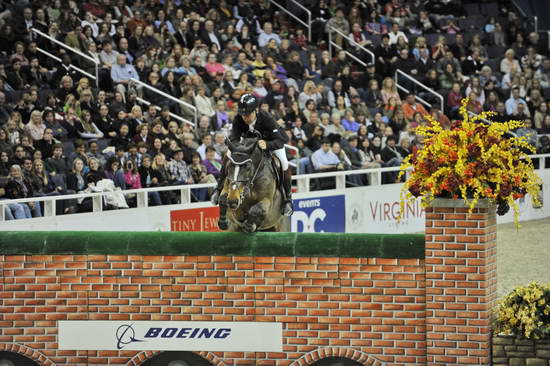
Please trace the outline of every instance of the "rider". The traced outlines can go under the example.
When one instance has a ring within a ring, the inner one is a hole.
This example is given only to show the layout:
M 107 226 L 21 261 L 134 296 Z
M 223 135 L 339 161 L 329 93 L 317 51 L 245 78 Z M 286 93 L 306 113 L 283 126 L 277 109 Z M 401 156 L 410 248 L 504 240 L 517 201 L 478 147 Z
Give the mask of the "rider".
M 285 151 L 284 144 L 288 141 L 288 137 L 285 132 L 281 129 L 271 115 L 264 111 L 258 111 L 259 103 L 258 99 L 251 94 L 243 94 L 240 99 L 238 105 L 238 113 L 233 122 L 230 141 L 234 143 L 240 142 L 241 137 L 245 137 L 248 132 L 255 131 L 259 132 L 262 138 L 258 142 L 258 146 L 263 150 L 268 150 L 277 156 L 281 163 L 284 174 L 282 181 L 285 194 L 285 198 L 283 212 L 284 216 L 290 216 L 293 212 L 291 190 L 291 173 Z M 224 167 L 218 181 L 218 186 L 212 197 L 212 202 L 217 205 L 219 196 L 223 188 L 226 172 Z

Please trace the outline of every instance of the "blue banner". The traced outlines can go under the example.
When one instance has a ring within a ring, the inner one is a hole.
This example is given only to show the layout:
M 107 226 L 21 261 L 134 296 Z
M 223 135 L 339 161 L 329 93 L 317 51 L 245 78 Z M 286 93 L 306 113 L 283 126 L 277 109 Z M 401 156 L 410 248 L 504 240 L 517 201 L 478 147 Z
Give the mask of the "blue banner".
M 315 198 L 293 200 L 295 211 L 291 218 L 291 232 L 345 232 L 345 195 L 330 196 Z

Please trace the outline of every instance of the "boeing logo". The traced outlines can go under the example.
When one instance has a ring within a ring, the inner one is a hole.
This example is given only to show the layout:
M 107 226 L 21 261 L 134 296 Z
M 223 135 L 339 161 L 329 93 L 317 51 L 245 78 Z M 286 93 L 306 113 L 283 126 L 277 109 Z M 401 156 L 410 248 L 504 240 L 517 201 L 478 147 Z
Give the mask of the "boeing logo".
M 142 340 L 136 339 L 135 336 L 136 336 L 135 331 L 132 326 L 132 324 L 128 325 L 127 323 L 123 325 L 119 326 L 116 332 L 117 345 L 117 349 L 120 350 L 126 345 L 130 344 L 134 342 L 145 342 Z

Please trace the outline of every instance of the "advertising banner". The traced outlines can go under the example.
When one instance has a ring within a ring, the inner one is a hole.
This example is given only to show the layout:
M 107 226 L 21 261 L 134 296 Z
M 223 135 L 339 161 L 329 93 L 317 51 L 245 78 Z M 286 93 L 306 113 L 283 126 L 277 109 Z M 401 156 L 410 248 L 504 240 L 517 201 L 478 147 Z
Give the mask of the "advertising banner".
M 170 231 L 189 231 L 212 232 L 216 232 L 220 231 L 217 225 L 219 217 L 219 207 L 208 207 L 192 209 L 178 210 L 172 210 L 170 213 Z
M 346 232 L 346 221 L 345 217 L 346 205 L 346 200 L 345 195 L 340 195 L 329 196 L 301 199 L 297 199 L 293 201 L 295 211 L 291 218 L 291 232 Z
M 347 232 L 354 233 L 409 233 L 420 232 L 424 230 L 424 209 L 422 208 L 420 198 L 406 204 L 404 213 L 400 222 L 397 221 L 400 211 L 400 191 L 403 184 L 389 184 L 381 187 L 366 187 L 359 189 L 349 189 L 346 193 L 346 200 L 347 204 L 346 211 L 346 226 Z
M 282 352 L 282 323 L 258 322 L 197 322 L 161 321 L 59 321 L 59 350 L 124 350 L 143 351 L 148 350 L 171 351 L 198 351 L 239 352 Z

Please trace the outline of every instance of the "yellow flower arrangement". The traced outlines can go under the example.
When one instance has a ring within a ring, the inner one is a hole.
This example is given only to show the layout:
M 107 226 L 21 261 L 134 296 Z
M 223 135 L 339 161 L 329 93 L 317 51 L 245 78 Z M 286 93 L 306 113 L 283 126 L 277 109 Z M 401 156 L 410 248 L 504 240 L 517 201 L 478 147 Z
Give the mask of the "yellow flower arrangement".
M 498 302 L 495 321 L 497 332 L 507 335 L 514 335 L 531 339 L 546 339 L 550 338 L 550 285 L 542 285 L 536 282 L 532 282 L 527 286 L 520 286 L 516 288 L 504 298 Z
M 511 121 L 504 123 L 495 123 L 487 122 L 494 113 L 484 112 L 472 117 L 467 110 L 468 99 L 463 99 L 459 110 L 462 120 L 452 123 L 450 130 L 444 129 L 439 122 L 427 114 L 427 125 L 416 127 L 416 134 L 424 137 L 424 146 L 407 157 L 401 165 L 400 178 L 407 169 L 413 167 L 412 171 L 404 185 L 401 194 L 401 212 L 404 212 L 405 202 L 421 195 L 423 207 L 427 207 L 432 200 L 437 197 L 457 199 L 463 199 L 472 211 L 479 199 L 486 198 L 498 205 L 497 214 L 504 215 L 511 205 L 514 209 L 516 226 L 519 219 L 519 206 L 514 201 L 528 193 L 531 197 L 534 204 L 538 204 L 537 195 L 540 189 L 541 180 L 535 171 L 531 160 L 525 152 L 535 151 L 524 137 L 512 137 L 509 132 L 524 125 L 522 121 Z

